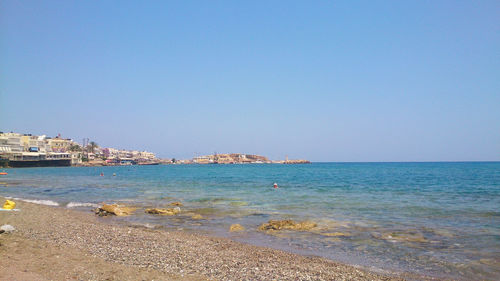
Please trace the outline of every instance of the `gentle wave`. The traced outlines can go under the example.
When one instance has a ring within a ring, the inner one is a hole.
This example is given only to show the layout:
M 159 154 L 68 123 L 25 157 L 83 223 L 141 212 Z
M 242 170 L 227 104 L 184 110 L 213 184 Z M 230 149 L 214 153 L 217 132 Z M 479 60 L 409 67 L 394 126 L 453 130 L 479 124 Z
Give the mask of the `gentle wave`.
M 80 202 L 69 202 L 66 206 L 67 208 L 84 207 L 92 207 L 96 208 L 100 207 L 99 205 L 94 203 Z
M 6 198 L 14 200 L 22 201 L 35 204 L 51 206 L 59 206 L 59 203 L 55 202 L 56 201 L 46 200 L 29 199 L 21 198 L 12 198 L 6 197 Z

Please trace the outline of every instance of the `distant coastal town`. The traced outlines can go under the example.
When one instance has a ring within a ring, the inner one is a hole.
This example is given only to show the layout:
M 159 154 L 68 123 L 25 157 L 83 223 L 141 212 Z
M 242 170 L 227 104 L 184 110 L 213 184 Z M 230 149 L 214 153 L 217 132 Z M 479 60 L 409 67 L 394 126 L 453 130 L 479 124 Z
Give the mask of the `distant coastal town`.
M 273 161 L 264 156 L 238 153 L 205 155 L 183 160 L 157 158 L 154 153 L 146 151 L 130 150 L 100 147 L 95 141 L 91 141 L 87 138 L 82 140 L 81 144 L 69 138 L 64 138 L 59 134 L 54 137 L 50 137 L 43 135 L 24 134 L 12 132 L 6 133 L 0 131 L 0 167 L 37 167 L 60 166 L 105 166 L 138 165 L 181 164 L 257 164 L 261 163 L 274 164 L 300 164 L 311 163 L 307 160 L 289 160 L 287 156 L 285 160 Z

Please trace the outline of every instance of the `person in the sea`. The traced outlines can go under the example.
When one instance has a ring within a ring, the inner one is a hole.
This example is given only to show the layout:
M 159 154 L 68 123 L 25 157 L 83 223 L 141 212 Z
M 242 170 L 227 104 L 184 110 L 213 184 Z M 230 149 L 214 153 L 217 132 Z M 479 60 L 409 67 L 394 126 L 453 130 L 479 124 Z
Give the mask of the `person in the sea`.
M 273 186 L 276 190 L 278 187 L 277 182 L 276 184 L 275 182 Z

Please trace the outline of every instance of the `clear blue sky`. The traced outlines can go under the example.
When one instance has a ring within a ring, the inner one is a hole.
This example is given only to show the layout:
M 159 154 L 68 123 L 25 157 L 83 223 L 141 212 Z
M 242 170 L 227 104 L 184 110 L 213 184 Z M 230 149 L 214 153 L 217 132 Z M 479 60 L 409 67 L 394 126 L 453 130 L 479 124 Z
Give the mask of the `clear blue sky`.
M 153 151 L 163 157 L 190 158 L 196 154 L 235 152 L 262 154 L 274 159 L 304 158 L 316 161 L 409 161 L 500 160 L 500 1 L 245 1 L 99 1 L 0 1 L 0 131 L 53 135 L 59 134 L 80 141 L 87 136 L 102 146 Z

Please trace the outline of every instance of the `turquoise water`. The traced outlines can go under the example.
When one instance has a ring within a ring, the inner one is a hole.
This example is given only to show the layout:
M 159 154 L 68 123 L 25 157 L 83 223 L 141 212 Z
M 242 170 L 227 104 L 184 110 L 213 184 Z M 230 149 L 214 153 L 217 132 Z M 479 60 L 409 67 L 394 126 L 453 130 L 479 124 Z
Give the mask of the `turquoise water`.
M 139 209 L 134 216 L 113 219 L 121 223 L 145 225 L 153 227 L 194 231 L 229 237 L 235 240 L 283 249 L 304 254 L 318 255 L 336 260 L 384 270 L 408 271 L 458 279 L 500 279 L 500 162 L 468 162 L 464 163 L 317 163 L 306 165 L 178 165 L 156 166 L 88 167 L 6 169 L 9 175 L 0 177 L 0 195 L 29 200 L 50 200 L 65 208 L 80 203 L 116 202 L 141 207 L 165 207 L 171 202 L 180 201 L 184 204 L 181 215 L 173 217 L 147 215 Z M 307 232 L 286 231 L 273 235 L 256 231 L 257 227 L 271 219 L 309 220 L 319 224 L 317 228 Z M 244 233 L 228 233 L 228 227 L 237 222 L 247 229 Z M 193 213 L 201 214 L 204 219 L 198 220 L 190 218 Z M 274 181 L 280 185 L 279 189 L 272 188 Z

